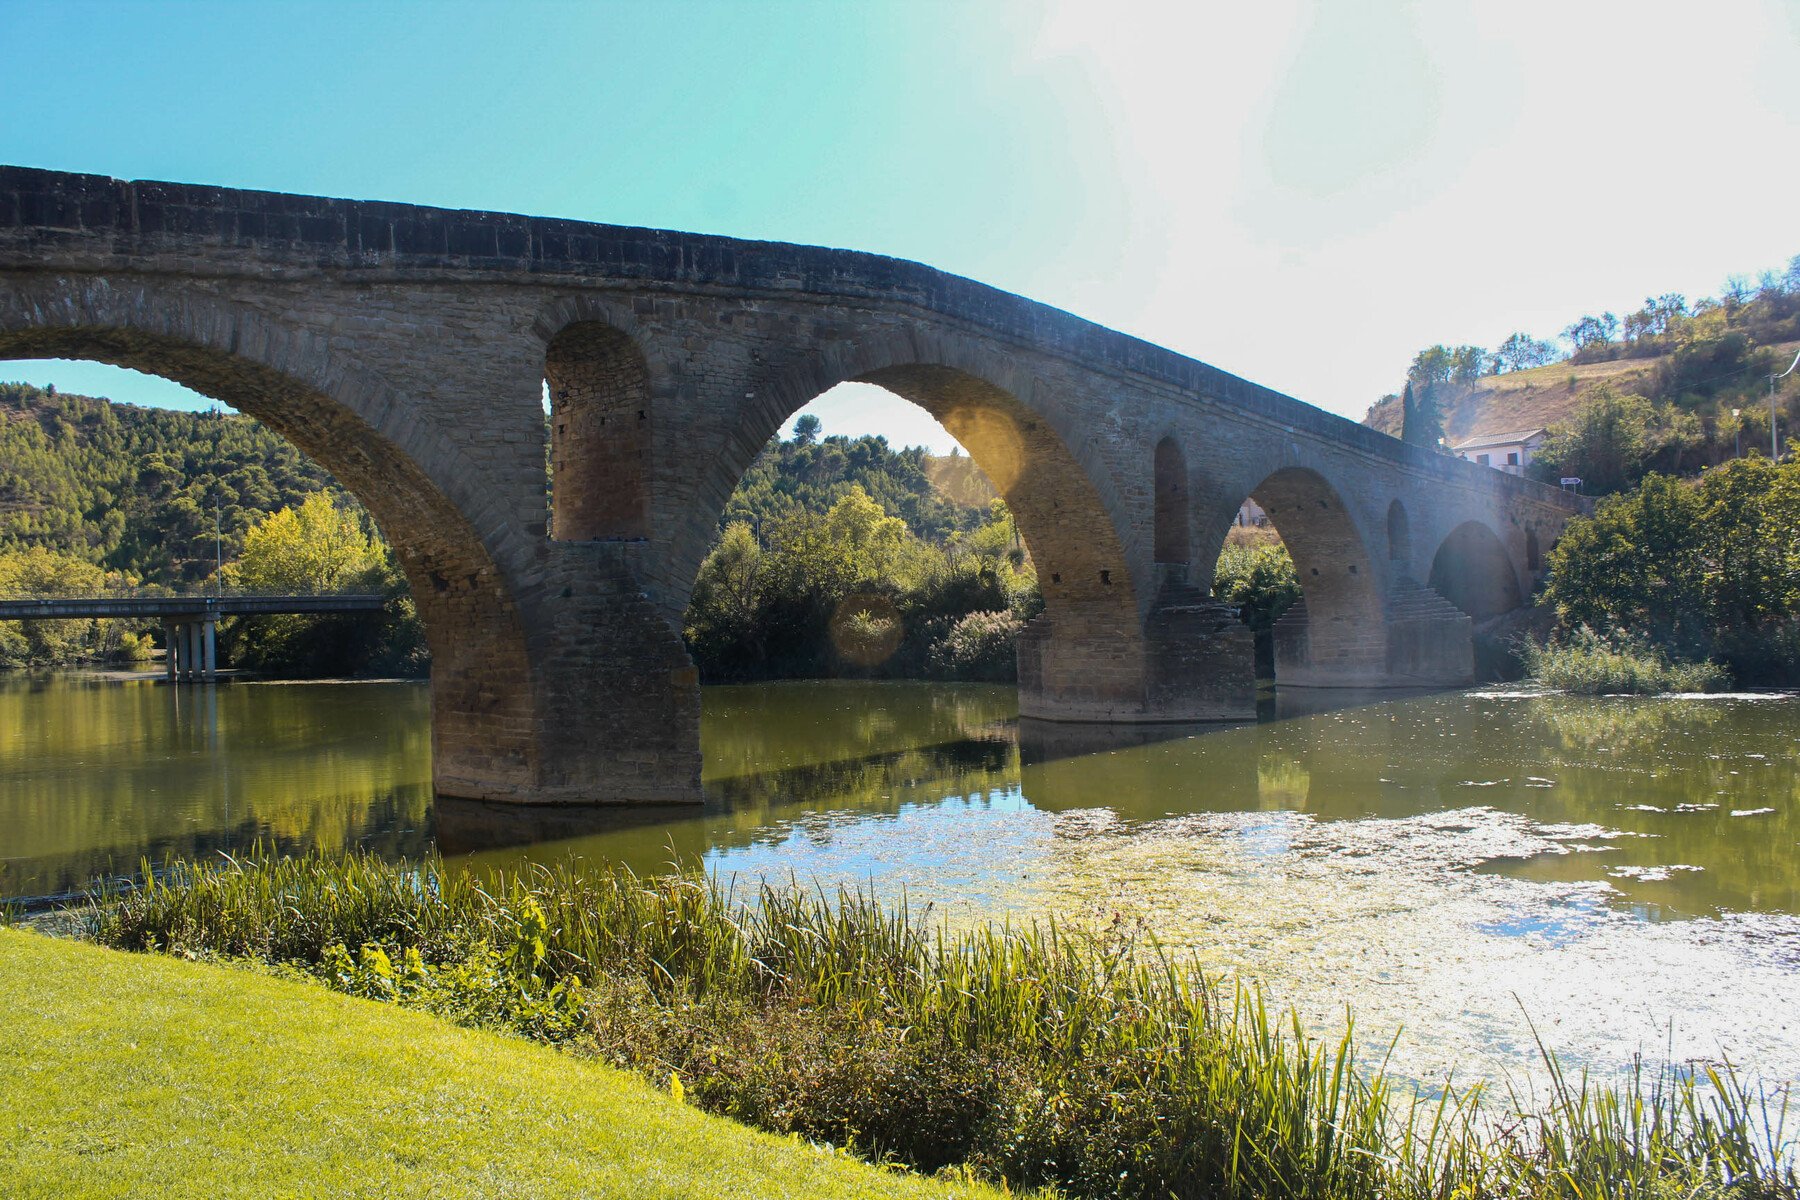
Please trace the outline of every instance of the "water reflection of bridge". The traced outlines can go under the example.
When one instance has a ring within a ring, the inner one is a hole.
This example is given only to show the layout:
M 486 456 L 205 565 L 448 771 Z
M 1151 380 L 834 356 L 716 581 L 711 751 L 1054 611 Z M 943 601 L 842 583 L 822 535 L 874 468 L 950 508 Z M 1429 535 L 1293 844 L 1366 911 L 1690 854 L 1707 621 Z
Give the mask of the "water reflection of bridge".
M 377 613 L 383 610 L 387 598 L 378 594 L 224 594 L 193 596 L 149 595 L 118 595 L 83 597 L 20 598 L 0 600 L 0 620 L 126 619 L 143 621 L 161 619 L 167 639 L 166 677 L 170 682 L 212 680 L 217 676 L 216 622 L 224 616 Z

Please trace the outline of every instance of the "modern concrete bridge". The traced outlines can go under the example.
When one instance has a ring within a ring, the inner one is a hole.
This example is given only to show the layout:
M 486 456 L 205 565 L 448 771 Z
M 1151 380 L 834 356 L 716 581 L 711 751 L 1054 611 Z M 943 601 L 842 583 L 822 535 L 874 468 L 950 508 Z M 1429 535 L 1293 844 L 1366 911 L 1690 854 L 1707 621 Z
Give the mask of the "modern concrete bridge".
M 168 681 L 198 682 L 217 678 L 216 624 L 221 617 L 239 615 L 381 613 L 387 598 L 378 594 L 332 594 L 284 595 L 227 594 L 207 596 L 114 595 L 0 600 L 0 620 L 77 619 L 160 619 L 164 626 L 167 651 L 165 662 Z
M 334 473 L 367 507 L 400 555 L 433 650 L 434 772 L 441 793 L 530 802 L 685 802 L 699 797 L 698 682 L 678 632 L 691 587 L 733 486 L 783 420 L 825 390 L 848 379 L 876 383 L 926 408 L 966 447 L 1011 506 L 1041 577 L 1046 607 L 1019 647 L 1021 712 L 1057 721 L 1187 720 L 1249 716 L 1253 700 L 1251 635 L 1209 595 L 1211 568 L 1241 500 L 1250 495 L 1269 513 L 1296 561 L 1306 600 L 1277 630 L 1278 682 L 1317 685 L 1459 684 L 1471 678 L 1470 621 L 1520 605 L 1578 500 L 1502 473 L 1415 448 L 1200 363 L 1030 301 L 915 264 L 852 252 L 567 221 L 0 168 L 0 357 L 85 357 L 161 374 L 257 416 Z M 547 507 L 544 482 L 546 380 L 554 487 Z

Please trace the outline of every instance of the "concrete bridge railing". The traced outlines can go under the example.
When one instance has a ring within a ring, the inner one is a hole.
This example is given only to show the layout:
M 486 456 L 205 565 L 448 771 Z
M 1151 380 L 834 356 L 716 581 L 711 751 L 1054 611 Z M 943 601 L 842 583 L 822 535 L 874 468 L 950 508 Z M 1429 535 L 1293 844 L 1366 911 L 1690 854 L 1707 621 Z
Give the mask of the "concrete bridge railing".
M 1278 677 L 1289 684 L 1463 683 L 1470 677 L 1469 620 L 1521 604 L 1578 500 L 1529 482 L 1412 447 L 1195 361 L 1018 297 L 918 265 L 858 253 L 562 221 L 0 168 L 0 357 L 84 357 L 157 372 L 253 414 L 295 442 L 360 498 L 397 549 L 433 651 L 434 770 L 442 792 L 531 802 L 680 802 L 698 797 L 698 681 L 678 634 L 689 593 L 730 493 L 757 453 L 791 413 L 840 381 L 873 382 L 927 409 L 968 449 L 1013 510 L 1043 582 L 1046 610 L 1020 642 L 1021 711 L 1056 721 L 1188 720 L 1247 716 L 1253 701 L 1249 637 L 1210 596 L 1210 567 L 1245 496 L 1267 510 L 1295 558 L 1306 600 L 1277 633 Z M 543 490 L 547 383 L 554 521 Z

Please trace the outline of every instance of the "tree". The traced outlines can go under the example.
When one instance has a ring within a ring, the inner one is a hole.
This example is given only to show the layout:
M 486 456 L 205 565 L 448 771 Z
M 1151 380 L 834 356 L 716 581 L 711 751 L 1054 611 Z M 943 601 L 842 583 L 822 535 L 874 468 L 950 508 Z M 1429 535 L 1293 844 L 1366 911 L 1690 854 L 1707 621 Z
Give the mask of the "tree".
M 1699 553 L 1703 504 L 1693 488 L 1668 476 L 1652 475 L 1635 494 L 1604 499 L 1593 517 L 1571 521 L 1548 557 L 1549 574 L 1544 596 L 1565 627 L 1587 626 L 1599 630 L 1628 630 L 1675 641 L 1701 632 L 1706 607 Z
M 1491 357 L 1483 348 L 1471 345 L 1463 345 L 1455 348 L 1452 354 L 1451 379 L 1458 383 L 1472 383 L 1489 372 Z
M 252 591 L 301 594 L 367 588 L 380 591 L 384 561 L 380 547 L 364 526 L 360 513 L 347 506 L 340 507 L 329 494 L 315 493 L 296 508 L 285 508 L 261 520 L 246 533 L 242 555 L 225 569 L 226 579 L 232 586 Z
M 1610 383 L 1596 383 L 1581 394 L 1578 407 L 1569 421 L 1550 428 L 1532 466 L 1544 477 L 1575 476 L 1582 478 L 1589 491 L 1596 493 L 1618 492 L 1632 485 L 1643 474 L 1652 445 L 1650 436 L 1654 410 L 1649 401 L 1638 395 L 1618 392 Z
M 1435 389 L 1429 387 L 1416 391 L 1410 380 L 1405 386 L 1402 399 L 1403 414 L 1402 439 L 1406 444 L 1436 449 L 1443 439 L 1443 421 L 1442 412 L 1435 398 Z
M 329 493 L 314 493 L 296 507 L 285 508 L 261 520 L 245 534 L 242 557 L 225 567 L 226 584 L 246 590 L 269 593 L 360 591 L 386 594 L 389 598 L 383 617 L 290 615 L 232 618 L 221 625 L 222 655 L 240 666 L 286 675 L 311 676 L 360 673 L 421 674 L 427 665 L 422 626 L 391 552 L 370 531 L 360 510 L 349 504 L 339 505 Z
M 1555 348 L 1548 342 L 1537 340 L 1522 332 L 1515 332 L 1507 337 L 1496 350 L 1495 358 L 1504 370 L 1518 371 L 1546 364 L 1555 360 Z
M 1609 344 L 1618 331 L 1618 319 L 1609 311 L 1598 316 L 1584 315 L 1564 330 L 1561 336 L 1570 342 L 1577 352 L 1596 346 L 1603 346 Z
M 800 445 L 805 446 L 812 445 L 817 439 L 822 428 L 822 421 L 815 414 L 805 413 L 796 418 L 793 428 L 793 440 Z
M 1409 383 L 1423 390 L 1440 386 L 1451 381 L 1455 365 L 1454 351 L 1442 344 L 1428 347 L 1417 354 L 1408 370 L 1407 377 Z

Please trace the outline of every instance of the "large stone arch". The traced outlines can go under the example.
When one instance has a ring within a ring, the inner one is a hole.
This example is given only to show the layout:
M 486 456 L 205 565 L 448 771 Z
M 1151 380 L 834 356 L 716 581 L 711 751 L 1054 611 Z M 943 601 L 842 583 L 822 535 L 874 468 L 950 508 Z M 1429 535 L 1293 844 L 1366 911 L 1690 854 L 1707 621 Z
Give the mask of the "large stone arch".
M 1431 562 L 1428 584 L 1457 608 L 1478 622 L 1523 606 L 1525 593 L 1521 586 L 1515 565 L 1499 535 L 1484 521 L 1470 520 L 1457 525 L 1437 547 Z
M 375 374 L 332 353 L 319 337 L 285 326 L 250 308 L 147 285 L 116 287 L 103 278 L 46 279 L 44 289 L 10 288 L 0 293 L 0 357 L 89 359 L 163 376 L 254 416 L 312 457 L 363 503 L 392 545 L 411 586 L 433 657 L 433 765 L 436 790 L 455 795 L 508 796 L 529 792 L 537 775 L 531 665 L 524 627 L 506 573 L 529 565 L 534 550 L 521 530 L 482 498 L 480 477 L 461 462 L 457 448 L 421 418 L 409 400 Z
M 713 539 L 719 514 L 755 456 L 791 415 L 840 382 L 874 383 L 927 411 L 966 448 L 1011 509 L 1038 572 L 1046 609 L 1020 640 L 1021 711 L 1054 719 L 1142 719 L 1149 711 L 1142 615 L 1150 594 L 1141 578 L 1149 546 L 1138 547 L 1127 508 L 1095 447 L 1067 426 L 1067 418 L 1037 394 L 1037 380 L 995 344 L 916 328 L 904 336 L 848 340 L 820 347 L 746 396 L 724 453 L 712 460 L 696 496 L 705 520 L 690 519 L 669 548 L 682 604 Z
M 1048 406 L 1036 402 L 1034 380 L 1010 357 L 991 344 L 921 330 L 912 334 L 823 347 L 747 397 L 731 444 L 708 467 L 707 481 L 697 493 L 713 524 L 695 528 L 687 544 L 674 546 L 677 576 L 691 580 L 710 546 L 717 517 L 757 454 L 795 412 L 841 382 L 865 382 L 880 386 L 925 410 L 961 442 L 1012 509 L 1043 582 L 1047 610 L 1078 602 L 1137 614 L 1141 599 L 1133 546 L 1121 531 L 1132 529 L 1125 504 L 1117 495 L 1107 463 Z

